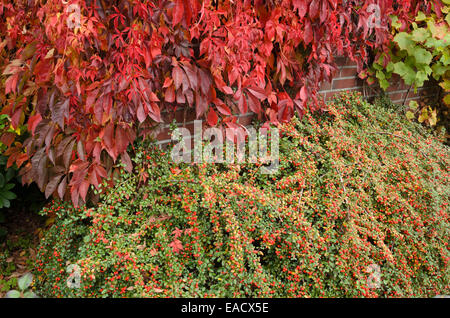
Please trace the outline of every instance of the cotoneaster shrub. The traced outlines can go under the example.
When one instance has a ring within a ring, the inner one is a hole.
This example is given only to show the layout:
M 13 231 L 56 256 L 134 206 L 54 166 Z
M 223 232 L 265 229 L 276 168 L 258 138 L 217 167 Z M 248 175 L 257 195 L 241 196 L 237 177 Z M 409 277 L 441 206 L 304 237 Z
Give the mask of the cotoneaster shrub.
M 0 112 L 9 115 L 13 128 L 27 126 L 29 137 L 24 143 L 14 144 L 14 134 L 4 132 L 0 138 L 8 147 L 9 162 L 21 167 L 24 183 L 36 183 L 44 194 L 72 200 L 75 204 L 88 201 L 91 186 L 98 187 L 101 180 L 117 171 L 117 161 L 122 162 L 131 171 L 130 146 L 138 135 L 148 136 L 159 123 L 171 116 L 181 107 L 189 108 L 211 125 L 237 126 L 235 115 L 253 111 L 266 122 L 286 122 L 297 112 L 302 115 L 310 99 L 310 109 L 316 110 L 322 107 L 316 95 L 321 82 L 331 79 L 336 68 L 333 55 L 350 57 L 363 69 L 373 48 L 385 49 L 391 42 L 390 15 L 396 15 L 401 23 L 408 25 L 414 19 L 416 11 L 430 12 L 432 5 L 442 6 L 442 0 L 311 0 L 236 1 L 232 0 L 110 0 L 79 0 L 59 1 L 0 0 Z
M 321 114 L 307 112 L 302 121 L 296 119 L 281 127 L 283 135 L 280 146 L 280 169 L 275 175 L 263 175 L 258 172 L 259 165 L 244 164 L 238 165 L 174 165 L 167 154 L 148 146 L 138 147 L 133 174 L 123 173 L 113 188 L 104 187 L 99 206 L 74 208 L 70 203 L 54 202 L 41 212 L 56 219 L 42 240 L 37 257 L 36 280 L 37 289 L 42 296 L 75 297 L 326 297 L 403 297 L 431 296 L 450 293 L 449 250 L 449 149 L 434 136 L 390 110 L 364 102 L 359 95 L 344 94 L 328 105 L 327 110 Z M 67 288 L 67 266 L 75 263 L 80 269 L 80 288 Z M 379 265 L 381 272 L 380 288 L 370 288 L 371 274 L 372 264 Z

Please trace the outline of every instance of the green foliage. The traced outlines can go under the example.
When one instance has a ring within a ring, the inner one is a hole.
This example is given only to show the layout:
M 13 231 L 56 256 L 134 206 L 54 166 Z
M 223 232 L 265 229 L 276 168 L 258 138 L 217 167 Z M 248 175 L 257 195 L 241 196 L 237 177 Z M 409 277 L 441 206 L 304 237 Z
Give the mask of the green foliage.
M 393 40 L 395 44 L 388 52 L 380 52 L 378 59 L 374 62 L 372 71 L 379 80 L 382 87 L 386 89 L 389 85 L 388 79 L 395 73 L 401 76 L 407 85 L 412 85 L 416 88 L 423 86 L 426 80 L 431 76 L 436 80 L 441 81 L 440 86 L 447 92 L 449 92 L 450 86 L 450 35 L 449 28 L 450 6 L 443 6 L 439 15 L 443 18 L 438 18 L 436 12 L 426 16 L 423 12 L 419 12 L 410 29 L 402 31 L 402 26 L 393 23 L 393 29 L 396 34 Z
M 418 125 L 407 121 L 392 110 L 364 102 L 359 95 L 344 94 L 328 105 L 328 111 L 321 115 L 307 112 L 302 121 L 296 119 L 281 127 L 280 168 L 275 175 L 260 175 L 261 164 L 221 164 L 177 165 L 171 162 L 168 154 L 144 144 L 136 147 L 135 173 L 123 173 L 112 188 L 102 185 L 99 206 L 74 208 L 70 203 L 52 202 L 42 213 L 56 220 L 41 241 L 36 263 L 36 286 L 43 296 L 62 297 L 382 297 L 432 296 L 450 293 L 449 252 L 449 149 Z M 379 288 L 370 287 L 373 266 L 379 266 L 381 279 Z M 67 283 L 78 277 L 80 285 Z
M 438 81 L 444 93 L 442 102 L 450 108 L 450 8 L 449 4 L 444 1 L 444 6 L 434 6 L 432 11 L 427 15 L 419 11 L 413 23 L 405 30 L 401 23 L 397 23 L 397 16 L 392 16 L 392 31 L 395 35 L 393 39 L 393 46 L 387 51 L 380 51 L 369 73 L 377 78 L 382 88 L 386 90 L 389 86 L 389 80 L 394 73 L 399 75 L 408 85 L 414 86 L 415 90 L 423 85 L 431 77 Z M 435 126 L 437 121 L 436 115 L 436 111 L 428 107 L 423 107 L 417 113 L 413 108 L 407 115 L 411 120 L 416 112 L 420 122 L 426 122 L 431 126 Z
M 16 176 L 16 172 L 13 168 L 3 169 L 6 164 L 6 157 L 0 156 L 0 208 L 10 208 L 10 201 L 16 198 L 16 194 L 11 191 L 14 188 L 15 184 L 10 181 Z
M 27 289 L 32 286 L 31 285 L 33 281 L 33 276 L 31 273 L 27 273 L 20 277 L 17 281 L 17 283 L 19 290 L 12 290 L 8 291 L 5 297 L 6 298 L 35 298 L 37 297 L 33 291 Z

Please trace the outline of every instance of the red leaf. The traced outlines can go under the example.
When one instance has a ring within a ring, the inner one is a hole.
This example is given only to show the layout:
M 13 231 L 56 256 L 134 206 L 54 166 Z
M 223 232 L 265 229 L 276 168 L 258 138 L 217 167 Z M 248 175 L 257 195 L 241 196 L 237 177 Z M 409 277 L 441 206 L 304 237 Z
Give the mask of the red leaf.
M 261 104 L 259 100 L 254 96 L 251 94 L 249 94 L 248 103 L 250 110 L 255 113 L 258 114 L 261 112 Z
M 121 126 L 117 126 L 116 128 L 115 135 L 115 143 L 117 150 L 118 154 L 119 152 L 120 154 L 125 152 L 129 143 L 126 132 Z
M 247 103 L 246 100 L 242 94 L 241 93 L 238 103 L 238 107 L 241 114 L 246 114 L 248 111 Z
M 173 82 L 173 78 L 167 77 L 167 79 L 166 77 L 163 85 L 163 88 L 166 88 L 172 85 Z
M 263 100 L 267 98 L 267 96 L 265 90 L 259 87 L 253 86 L 246 89 L 252 94 L 252 95 L 261 100 Z
M 213 101 L 216 106 L 217 110 L 224 115 L 229 116 L 233 115 L 232 114 L 231 111 L 229 107 L 225 105 L 225 103 L 219 99 L 218 100 L 217 98 Z
M 161 122 L 160 108 L 159 107 L 157 104 L 152 102 L 151 104 L 150 102 L 150 109 L 149 116 L 154 120 L 157 122 Z
M 73 149 L 74 145 L 76 141 L 74 138 L 67 146 L 64 150 L 63 155 L 63 161 L 66 168 L 69 167 L 70 161 L 72 157 Z
M 319 13 L 319 1 L 317 0 L 312 0 L 309 7 L 309 16 L 312 20 L 318 17 Z
M 167 88 L 165 92 L 165 101 L 171 103 L 173 103 L 175 100 L 175 93 L 174 86 L 171 86 Z
M 132 162 L 127 152 L 124 152 L 121 156 L 121 158 L 123 162 L 125 165 L 125 170 L 129 172 L 130 173 L 132 172 L 133 168 Z
M 210 108 L 208 113 L 207 120 L 207 121 L 210 126 L 214 126 L 216 125 L 218 121 L 218 117 L 216 113 L 213 108 Z
M 89 183 L 87 180 L 83 180 L 80 185 L 79 188 L 79 194 L 85 203 L 86 199 L 86 196 L 89 189 L 90 184 Z
M 172 235 L 173 234 L 175 239 L 176 239 L 182 235 L 183 231 L 184 230 L 182 230 L 177 227 L 176 227 L 174 231 L 172 231 Z
M 233 90 L 228 86 L 223 86 L 222 89 L 223 92 L 227 94 L 231 95 L 233 94 Z
M 50 178 L 50 180 L 47 185 L 45 189 L 45 197 L 48 198 L 49 198 L 51 194 L 55 192 L 60 181 L 63 176 L 61 173 Z
M 107 126 L 103 129 L 103 136 L 102 140 L 104 145 L 107 149 L 112 149 L 114 146 L 114 124 L 111 122 L 109 122 Z
M 175 240 L 169 244 L 170 248 L 171 246 L 173 251 L 175 253 L 177 253 L 183 250 L 183 246 L 180 240 L 177 239 L 173 239 Z
M 57 188 L 57 192 L 60 199 L 62 200 L 64 198 L 65 190 L 66 192 L 67 182 L 67 177 L 64 177 L 60 183 Z
M 28 119 L 28 130 L 34 135 L 35 130 L 37 125 L 41 122 L 42 118 L 40 114 L 39 113 L 32 116 Z
M 183 80 L 184 74 L 183 70 L 178 66 L 175 66 L 172 71 L 172 75 L 174 86 L 175 84 L 175 89 L 179 89 L 181 85 Z
M 2 134 L 0 138 L 0 142 L 4 144 L 6 147 L 10 147 L 13 142 L 14 142 L 15 138 L 15 133 L 10 132 L 6 132 Z
M 173 9 L 173 14 L 172 25 L 174 26 L 180 22 L 182 20 L 184 12 L 184 5 L 183 0 L 176 0 L 175 3 L 175 5 Z
M 196 100 L 196 112 L 197 118 L 199 118 L 206 112 L 208 104 L 207 103 L 206 97 L 198 92 L 198 91 L 195 92 Z
M 300 98 L 303 102 L 304 101 L 307 99 L 307 93 L 306 86 L 303 86 L 300 91 Z
M 137 108 L 136 113 L 137 118 L 140 123 L 141 123 L 146 120 L 146 116 L 143 104 L 140 102 Z
M 307 19 L 305 24 L 304 37 L 305 44 L 307 45 L 312 42 L 313 38 L 313 32 L 310 20 L 308 19 Z
M 300 18 L 302 18 L 306 15 L 308 7 L 308 1 L 306 0 L 293 0 L 294 10 L 298 10 L 298 15 L 299 13 Z

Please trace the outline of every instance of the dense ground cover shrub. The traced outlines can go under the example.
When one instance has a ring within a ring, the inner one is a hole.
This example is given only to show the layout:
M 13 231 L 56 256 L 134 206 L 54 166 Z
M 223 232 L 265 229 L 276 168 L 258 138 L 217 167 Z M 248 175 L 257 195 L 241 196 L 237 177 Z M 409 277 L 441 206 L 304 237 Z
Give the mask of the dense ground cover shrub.
M 442 0 L 419 1 L 415 0 L 275 0 L 271 1 L 197 0 L 125 0 L 103 1 L 81 0 L 59 1 L 0 0 L 0 113 L 8 114 L 14 129 L 24 125 L 31 136 L 21 145 L 14 144 L 13 134 L 1 134 L 8 146 L 11 161 L 22 167 L 23 181 L 36 183 L 46 195 L 85 201 L 91 185 L 97 187 L 100 180 L 113 172 L 119 160 L 132 169 L 128 147 L 139 134 L 149 135 L 164 113 L 173 115 L 178 107 L 189 107 L 211 125 L 236 126 L 236 114 L 254 111 L 265 121 L 280 122 L 289 120 L 297 110 L 301 115 L 311 99 L 310 107 L 317 110 L 323 106 L 315 97 L 320 83 L 331 78 L 336 67 L 333 56 L 342 55 L 356 61 L 362 70 L 372 48 L 385 49 L 393 39 L 389 29 L 392 14 L 404 25 L 410 24 L 418 10 L 429 12 L 433 5 L 442 6 Z
M 296 119 L 282 126 L 283 135 L 280 146 L 280 169 L 275 175 L 263 175 L 258 172 L 259 164 L 221 165 L 216 164 L 176 165 L 170 161 L 168 154 L 149 146 L 137 147 L 134 173 L 123 173 L 113 188 L 103 187 L 99 206 L 74 208 L 71 203 L 55 201 L 41 212 L 56 219 L 42 240 L 37 257 L 36 284 L 39 294 L 44 296 L 127 297 L 163 297 L 167 296 L 210 297 L 300 297 L 323 296 L 366 297 L 431 296 L 450 293 L 449 250 L 449 149 L 421 128 L 388 109 L 366 103 L 358 96 L 345 94 L 330 103 L 323 114 L 307 112 L 302 121 Z M 370 285 L 376 266 L 380 268 L 381 279 L 379 288 Z

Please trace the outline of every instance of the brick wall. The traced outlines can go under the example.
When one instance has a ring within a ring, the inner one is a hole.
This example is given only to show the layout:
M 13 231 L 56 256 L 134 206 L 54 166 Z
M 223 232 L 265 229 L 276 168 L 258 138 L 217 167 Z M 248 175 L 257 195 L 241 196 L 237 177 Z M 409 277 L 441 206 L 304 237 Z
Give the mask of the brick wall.
M 357 77 L 357 67 L 355 63 L 346 58 L 339 57 L 336 60 L 339 69 L 336 73 L 332 82 L 323 84 L 320 90 L 320 94 L 328 101 L 334 95 L 340 92 L 349 90 L 352 91 L 360 91 L 368 100 L 382 94 L 382 90 L 376 85 L 369 86 L 362 80 Z M 399 76 L 395 75 L 390 80 L 391 84 L 386 93 L 394 103 L 401 104 L 405 101 L 406 106 L 411 100 L 417 100 L 426 97 L 432 96 L 437 93 L 437 88 L 429 85 L 426 85 L 415 93 L 413 88 L 411 88 L 403 82 Z
M 331 83 L 326 82 L 321 87 L 319 93 L 326 100 L 331 99 L 334 95 L 344 91 L 360 91 L 366 99 L 371 99 L 380 95 L 383 91 L 376 85 L 369 86 L 362 80 L 357 77 L 357 67 L 355 63 L 346 58 L 338 57 L 336 61 L 339 68 L 336 73 Z M 412 100 L 416 100 L 435 95 L 437 88 L 427 85 L 423 88 L 418 89 L 417 94 L 397 76 L 393 76 L 391 80 L 391 85 L 386 92 L 393 102 L 399 104 L 407 104 Z M 165 122 L 170 123 L 175 119 L 178 127 L 187 127 L 192 133 L 195 119 L 195 109 L 181 109 L 176 111 L 175 114 L 162 114 Z M 162 124 L 156 133 L 157 144 L 162 145 L 168 144 L 171 140 L 170 124 Z M 253 118 L 253 113 L 248 113 L 243 115 L 238 115 L 238 122 L 246 126 L 250 124 Z

